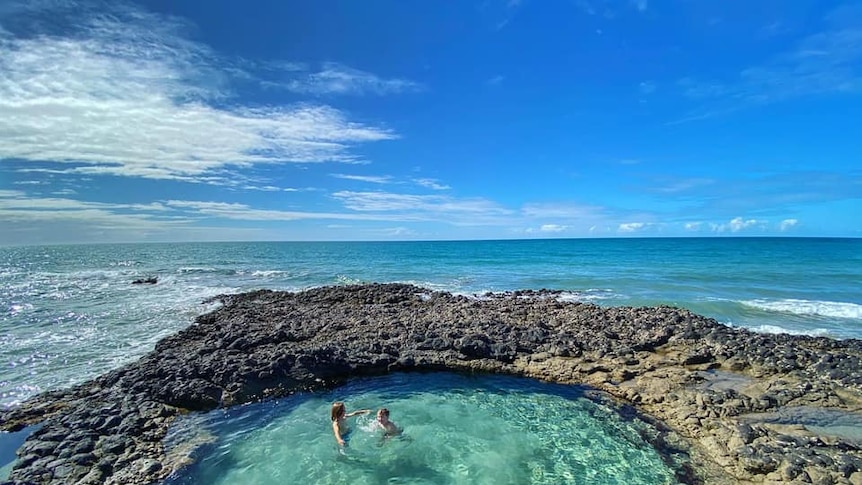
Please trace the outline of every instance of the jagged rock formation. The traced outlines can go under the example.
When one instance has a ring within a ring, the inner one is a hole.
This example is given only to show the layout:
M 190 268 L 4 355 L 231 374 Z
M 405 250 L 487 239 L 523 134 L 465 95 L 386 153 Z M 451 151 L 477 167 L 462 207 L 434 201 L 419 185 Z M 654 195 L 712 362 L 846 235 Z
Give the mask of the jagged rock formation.
M 263 291 L 218 297 L 225 305 L 197 319 L 196 324 L 160 342 L 155 350 L 138 361 L 69 390 L 46 393 L 0 415 L 0 429 L 14 430 L 40 421 L 42 425 L 21 448 L 9 483 L 80 484 L 143 484 L 161 480 L 184 461 L 165 452 L 162 441 L 171 422 L 180 412 L 205 410 L 337 385 L 352 377 L 415 370 L 444 370 L 505 373 L 564 383 L 584 383 L 634 406 L 665 430 L 662 440 L 686 448 L 691 457 L 691 469 L 679 475 L 682 481 L 700 483 L 862 483 L 862 444 L 847 438 L 819 435 L 800 425 L 776 424 L 774 417 L 787 410 L 828 409 L 858 417 L 862 403 L 862 341 L 779 335 L 765 335 L 728 327 L 685 310 L 667 307 L 613 308 L 557 301 L 554 292 L 526 291 L 475 299 L 400 284 L 324 287 L 298 293 Z

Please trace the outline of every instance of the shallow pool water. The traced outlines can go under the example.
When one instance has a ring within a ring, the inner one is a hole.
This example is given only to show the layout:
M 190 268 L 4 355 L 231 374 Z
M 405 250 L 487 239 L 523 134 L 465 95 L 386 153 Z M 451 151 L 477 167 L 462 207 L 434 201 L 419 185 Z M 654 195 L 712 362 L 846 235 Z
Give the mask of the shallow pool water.
M 622 413 L 585 396 L 585 388 L 542 383 L 528 379 L 500 376 L 468 376 L 446 373 L 398 374 L 353 381 L 332 391 L 304 394 L 279 400 L 184 417 L 175 427 L 169 441 L 179 448 L 187 441 L 212 441 L 194 451 L 195 463 L 165 482 L 169 484 L 328 484 L 557 484 L 561 483 L 650 484 L 678 483 L 672 470 L 642 435 L 650 432 L 648 426 L 630 413 Z M 349 418 L 351 430 L 346 448 L 337 447 L 329 417 L 331 402 L 345 401 L 348 411 L 370 408 L 371 414 Z M 391 420 L 404 430 L 401 437 L 383 439 L 381 430 L 375 427 L 373 410 L 387 406 Z

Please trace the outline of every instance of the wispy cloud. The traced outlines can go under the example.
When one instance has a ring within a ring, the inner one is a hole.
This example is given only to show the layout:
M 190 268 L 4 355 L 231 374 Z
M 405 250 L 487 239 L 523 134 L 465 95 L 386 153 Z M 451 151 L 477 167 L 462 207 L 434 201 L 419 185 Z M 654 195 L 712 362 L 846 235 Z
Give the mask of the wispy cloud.
M 627 5 L 625 2 L 617 2 L 606 0 L 575 0 L 574 4 L 579 10 L 588 15 L 593 16 L 599 15 L 609 20 L 613 19 L 626 11 L 630 11 L 633 9 L 640 13 L 646 12 L 648 8 L 648 0 L 630 0 Z
M 442 195 L 423 195 L 383 192 L 363 192 L 341 191 L 333 194 L 334 198 L 342 202 L 346 208 L 354 211 L 374 213 L 390 213 L 397 214 L 405 220 L 422 220 L 444 222 L 459 225 L 475 225 L 504 224 L 515 212 L 492 201 L 481 198 L 458 198 Z
M 435 195 L 423 195 L 380 192 L 358 192 L 342 191 L 332 194 L 338 199 L 342 200 L 346 206 L 354 210 L 363 211 L 421 210 L 426 211 L 452 211 L 472 213 L 487 213 L 508 214 L 512 211 L 503 208 L 488 200 L 479 198 L 467 199 L 457 199 L 445 196 Z
M 119 204 L 84 201 L 58 197 L 32 197 L 21 191 L 0 190 L 0 224 L 4 229 L 0 234 L 0 244 L 19 244 L 23 242 L 35 244 L 79 242 L 193 240 L 213 240 L 213 234 L 220 240 L 249 240 L 267 238 L 267 234 L 259 228 L 211 227 L 201 224 L 202 216 L 188 212 L 183 213 L 161 202 L 142 204 Z
M 418 231 L 401 226 L 397 227 L 389 228 L 379 231 L 383 234 L 390 237 L 402 238 L 407 237 L 414 237 L 418 235 Z
M 212 201 L 168 200 L 163 203 L 172 208 L 184 211 L 197 216 L 201 215 L 234 220 L 257 221 L 290 221 L 315 219 L 320 220 L 339 220 L 392 221 L 393 217 L 362 214 L 348 213 L 291 211 L 255 208 L 246 204 Z
M 791 229 L 796 227 L 800 222 L 796 219 L 784 219 L 779 225 L 779 229 L 781 232 L 785 232 Z
M 498 86 L 502 84 L 505 79 L 505 77 L 501 75 L 497 75 L 490 78 L 485 81 L 486 85 L 491 86 Z
M 329 175 L 336 178 L 342 179 L 366 182 L 378 184 L 387 184 L 393 182 L 393 178 L 387 175 L 381 176 L 355 175 L 334 173 Z
M 0 158 L 75 163 L 66 173 L 119 175 L 155 179 L 202 180 L 217 183 L 226 179 L 222 171 L 252 164 L 299 162 L 354 162 L 359 159 L 350 152 L 355 144 L 396 138 L 391 130 L 350 121 L 341 111 L 323 105 L 255 106 L 231 105 L 231 81 L 244 71 L 220 58 L 207 47 L 185 37 L 188 26 L 178 19 L 148 13 L 124 4 L 100 4 L 101 12 L 74 3 L 47 1 L 34 4 L 7 4 L 0 21 L 6 30 L 0 30 Z M 376 89 L 388 89 L 392 85 L 384 82 Z
M 542 218 L 572 221 L 579 220 L 589 220 L 606 217 L 607 211 L 604 207 L 588 205 L 582 205 L 566 203 L 528 203 L 523 206 L 521 210 L 522 215 L 528 218 Z
M 240 187 L 244 190 L 260 191 L 269 192 L 297 192 L 301 189 L 291 188 L 286 188 L 269 185 L 258 186 L 252 185 L 245 185 Z
M 544 232 L 548 232 L 557 233 L 564 231 L 569 227 L 565 225 L 553 224 L 545 224 L 539 227 L 540 231 Z
M 161 204 L 119 204 L 82 201 L 59 197 L 31 197 L 20 191 L 0 190 L 0 220 L 5 229 L 1 241 L 20 232 L 35 232 L 41 230 L 49 233 L 65 227 L 75 228 L 76 233 L 84 234 L 94 231 L 109 231 L 113 233 L 121 233 L 125 231 L 165 231 L 188 225 L 190 220 L 181 216 L 164 214 L 168 209 Z
M 649 223 L 639 222 L 633 222 L 629 223 L 623 223 L 618 226 L 618 231 L 622 233 L 630 233 L 637 232 L 649 227 Z
M 735 217 L 727 223 L 714 226 L 714 230 L 717 232 L 739 232 L 744 230 L 757 228 L 758 229 L 767 229 L 768 222 L 764 220 L 752 219 L 744 219 L 741 217 Z
M 672 181 L 664 185 L 655 188 L 654 190 L 660 193 L 669 194 L 690 193 L 712 185 L 716 183 L 715 180 L 707 178 L 688 178 L 686 179 L 680 179 Z
M 644 96 L 652 94 L 656 92 L 658 86 L 654 82 L 650 81 L 644 81 L 638 84 L 638 89 L 639 93 Z
M 732 77 L 724 79 L 708 80 L 685 78 L 678 82 L 685 96 L 703 102 L 704 106 L 681 121 L 700 119 L 741 109 L 747 106 L 773 103 L 801 97 L 829 94 L 853 94 L 862 92 L 862 35 L 862 23 L 846 21 L 848 17 L 861 18 L 857 8 L 843 7 L 826 16 L 822 30 L 801 39 L 793 49 L 775 56 L 761 64 L 745 68 Z
M 419 178 L 417 179 L 413 179 L 414 183 L 420 186 L 434 190 L 447 190 L 451 188 L 449 185 L 441 184 L 438 180 L 429 178 Z
M 684 201 L 691 204 L 687 210 L 695 214 L 710 213 L 718 217 L 731 216 L 743 211 L 751 213 L 768 214 L 780 213 L 790 206 L 808 205 L 831 201 L 858 200 L 862 197 L 862 172 L 789 171 L 762 173 L 752 172 L 742 176 L 715 178 L 696 177 L 675 179 L 669 178 L 647 182 L 652 185 L 644 190 L 671 200 Z
M 495 30 L 499 31 L 505 28 L 514 20 L 518 13 L 528 2 L 527 0 L 492 0 L 483 2 L 479 6 L 479 10 L 485 14 L 493 23 Z
M 386 79 L 371 73 L 336 63 L 325 63 L 320 71 L 306 73 L 299 77 L 279 84 L 284 88 L 297 93 L 320 95 L 363 95 L 367 94 L 384 95 L 417 92 L 424 89 L 421 84 L 409 80 L 396 78 Z

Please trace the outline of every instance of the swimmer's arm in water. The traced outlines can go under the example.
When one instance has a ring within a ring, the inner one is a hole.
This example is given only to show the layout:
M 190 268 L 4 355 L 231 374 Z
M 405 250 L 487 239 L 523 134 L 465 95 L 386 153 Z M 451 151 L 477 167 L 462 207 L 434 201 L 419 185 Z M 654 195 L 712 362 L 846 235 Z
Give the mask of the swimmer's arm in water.
M 345 417 L 350 417 L 358 415 L 362 415 L 370 413 L 370 409 L 362 409 L 364 410 L 359 410 L 349 413 L 346 414 Z

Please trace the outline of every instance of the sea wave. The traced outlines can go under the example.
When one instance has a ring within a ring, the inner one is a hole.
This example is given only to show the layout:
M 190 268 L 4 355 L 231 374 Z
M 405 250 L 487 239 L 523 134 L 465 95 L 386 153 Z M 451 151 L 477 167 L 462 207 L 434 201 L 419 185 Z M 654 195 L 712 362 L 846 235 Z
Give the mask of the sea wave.
M 759 333 L 772 334 L 790 334 L 795 335 L 818 336 L 829 336 L 832 334 L 826 329 L 822 328 L 808 329 L 806 330 L 790 329 L 775 325 L 766 324 L 748 328 L 751 330 Z
M 620 298 L 620 295 L 611 289 L 590 288 L 582 291 L 565 291 L 557 297 L 558 300 L 566 302 L 588 302 Z
M 185 267 L 180 267 L 176 269 L 177 274 L 178 273 L 215 273 L 219 271 L 217 268 L 212 267 L 190 266 Z
M 340 285 L 351 285 L 362 284 L 363 280 L 353 277 L 341 274 L 336 276 L 336 283 Z
M 824 301 L 793 299 L 767 300 L 763 299 L 756 299 L 739 302 L 744 305 L 762 310 L 788 313 L 799 315 L 814 315 L 835 318 L 858 319 L 862 319 L 862 305 L 853 303 L 843 302 Z
M 248 273 L 254 277 L 260 277 L 267 278 L 280 276 L 289 274 L 287 271 L 279 270 L 255 270 Z
M 34 305 L 30 303 L 20 303 L 16 304 L 11 304 L 8 311 L 10 315 L 15 315 L 22 312 L 29 311 L 34 309 Z

